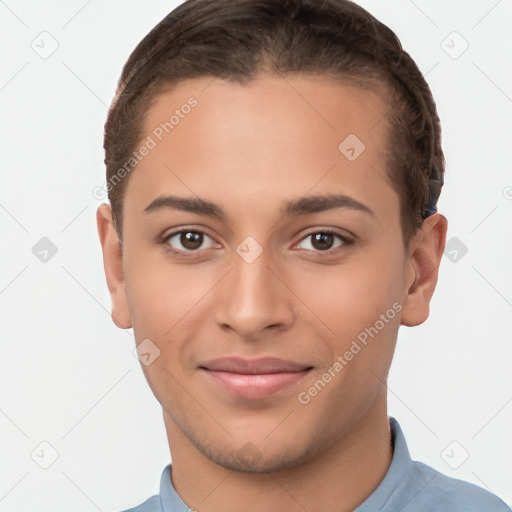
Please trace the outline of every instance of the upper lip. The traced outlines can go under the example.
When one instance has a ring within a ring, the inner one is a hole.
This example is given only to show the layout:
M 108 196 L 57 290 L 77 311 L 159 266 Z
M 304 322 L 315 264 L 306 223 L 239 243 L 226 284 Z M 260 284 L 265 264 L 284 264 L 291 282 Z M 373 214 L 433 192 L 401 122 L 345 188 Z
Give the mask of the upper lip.
M 204 368 L 208 370 L 219 371 L 241 374 L 265 374 L 289 372 L 299 372 L 312 368 L 310 366 L 277 358 L 267 357 L 256 359 L 247 359 L 240 357 L 225 357 L 212 360 L 200 365 L 200 368 Z

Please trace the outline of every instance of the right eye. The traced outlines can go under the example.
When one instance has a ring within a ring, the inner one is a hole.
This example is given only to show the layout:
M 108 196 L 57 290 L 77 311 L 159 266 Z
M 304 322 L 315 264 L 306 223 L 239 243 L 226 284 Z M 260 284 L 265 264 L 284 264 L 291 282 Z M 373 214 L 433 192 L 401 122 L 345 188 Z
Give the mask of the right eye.
M 206 249 L 213 248 L 216 246 L 214 241 L 209 236 L 202 232 L 188 229 L 189 230 L 183 230 L 172 233 L 165 238 L 163 242 L 164 244 L 169 245 L 174 252 L 179 252 L 183 253 L 190 252 L 197 252 L 199 248 Z M 206 242 L 206 246 L 202 245 Z

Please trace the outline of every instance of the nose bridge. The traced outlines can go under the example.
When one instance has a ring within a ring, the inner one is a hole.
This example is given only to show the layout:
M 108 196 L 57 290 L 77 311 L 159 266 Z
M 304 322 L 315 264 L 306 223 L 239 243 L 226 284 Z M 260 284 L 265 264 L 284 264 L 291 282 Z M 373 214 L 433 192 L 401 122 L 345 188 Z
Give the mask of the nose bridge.
M 221 300 L 216 309 L 216 320 L 221 325 L 228 326 L 237 331 L 244 337 L 255 337 L 268 326 L 282 326 L 288 324 L 292 318 L 292 311 L 282 285 L 270 269 L 274 266 L 272 254 L 270 249 L 265 249 L 253 239 L 249 237 L 237 247 L 233 257 L 233 266 L 228 278 L 224 281 Z

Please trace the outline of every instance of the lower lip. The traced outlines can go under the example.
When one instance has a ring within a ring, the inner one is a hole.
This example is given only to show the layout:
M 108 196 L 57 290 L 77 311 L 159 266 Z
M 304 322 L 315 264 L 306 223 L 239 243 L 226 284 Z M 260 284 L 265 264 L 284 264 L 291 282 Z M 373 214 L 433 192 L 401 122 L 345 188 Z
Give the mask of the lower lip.
M 299 372 L 289 372 L 265 374 L 239 374 L 222 371 L 202 370 L 210 381 L 212 382 L 223 391 L 235 396 L 247 399 L 258 399 L 268 397 L 300 381 L 309 373 L 309 369 Z

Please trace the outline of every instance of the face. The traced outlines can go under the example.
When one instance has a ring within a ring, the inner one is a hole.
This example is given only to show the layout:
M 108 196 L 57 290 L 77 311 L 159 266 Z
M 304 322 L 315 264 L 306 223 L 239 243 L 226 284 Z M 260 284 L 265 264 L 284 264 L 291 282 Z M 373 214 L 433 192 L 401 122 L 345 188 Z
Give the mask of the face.
M 353 426 L 385 408 L 385 383 L 400 323 L 413 307 L 408 296 L 418 269 L 402 242 L 399 199 L 386 175 L 387 149 L 386 107 L 376 93 L 315 76 L 274 77 L 262 76 L 245 86 L 211 78 L 190 80 L 157 97 L 144 119 L 144 140 L 150 148 L 129 177 L 124 200 L 122 278 L 112 296 L 118 325 L 133 328 L 137 344 L 146 343 L 146 364 L 141 364 L 151 389 L 162 406 L 170 441 L 180 437 L 214 462 L 234 470 L 262 472 L 294 466 L 334 446 Z

